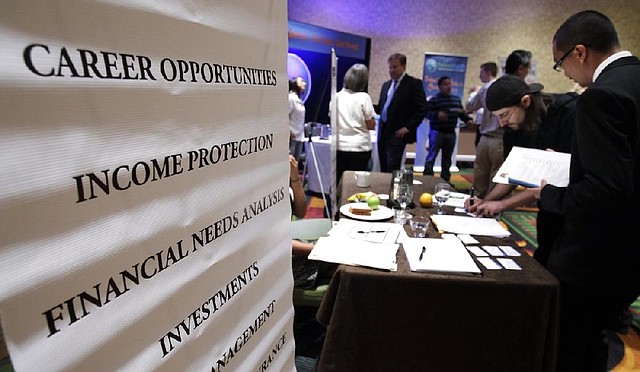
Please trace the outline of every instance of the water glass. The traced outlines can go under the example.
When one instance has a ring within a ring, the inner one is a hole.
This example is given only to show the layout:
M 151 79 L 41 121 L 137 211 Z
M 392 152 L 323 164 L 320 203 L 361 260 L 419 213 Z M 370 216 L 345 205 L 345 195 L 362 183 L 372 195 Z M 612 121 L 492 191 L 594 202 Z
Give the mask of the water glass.
M 415 216 L 410 220 L 410 224 L 412 235 L 412 237 L 419 238 L 423 238 L 428 236 L 427 232 L 430 225 L 430 220 L 428 217 L 420 216 Z
M 448 182 L 436 183 L 433 196 L 436 201 L 438 207 L 437 214 L 444 214 L 443 207 L 449 196 L 449 193 L 454 191 L 452 186 Z
M 403 208 L 394 205 L 392 208 L 393 214 L 393 221 L 398 224 L 403 225 L 405 224 L 407 219 L 405 211 Z
M 398 201 L 400 205 L 403 210 L 406 210 L 408 205 L 410 204 L 413 198 L 413 186 L 412 184 L 400 183 L 399 187 L 398 196 Z

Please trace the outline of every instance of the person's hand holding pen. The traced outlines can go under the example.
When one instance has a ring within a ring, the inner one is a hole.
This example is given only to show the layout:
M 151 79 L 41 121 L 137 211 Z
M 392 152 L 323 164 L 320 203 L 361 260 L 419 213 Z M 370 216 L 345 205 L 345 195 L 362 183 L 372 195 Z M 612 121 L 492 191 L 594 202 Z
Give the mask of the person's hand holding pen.
M 472 207 L 473 211 L 469 211 L 477 216 L 490 217 L 494 217 L 498 215 L 503 212 L 506 208 L 506 203 L 502 200 L 482 200 L 478 202 L 478 198 Z
M 465 210 L 470 213 L 475 215 L 477 207 L 482 204 L 483 200 L 475 196 L 475 191 L 473 187 L 472 187 L 469 198 L 465 199 L 464 204 Z

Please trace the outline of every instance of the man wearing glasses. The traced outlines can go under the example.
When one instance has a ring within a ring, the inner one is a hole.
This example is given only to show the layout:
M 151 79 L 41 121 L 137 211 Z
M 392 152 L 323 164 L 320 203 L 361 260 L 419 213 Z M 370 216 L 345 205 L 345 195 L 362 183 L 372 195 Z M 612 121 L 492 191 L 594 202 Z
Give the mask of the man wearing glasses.
M 568 187 L 558 187 L 544 183 L 539 195 L 541 208 L 564 215 L 565 223 L 548 259 L 547 267 L 561 283 L 561 301 L 558 359 L 558 371 L 606 371 L 608 350 L 605 334 L 606 328 L 615 325 L 618 317 L 640 294 L 640 250 L 637 243 L 629 243 L 629 236 L 638 230 L 638 219 L 626 217 L 629 211 L 638 211 L 640 207 L 640 60 L 621 48 L 615 28 L 609 18 L 597 11 L 582 11 L 568 18 L 558 29 L 553 38 L 552 51 L 555 62 L 554 68 L 587 89 L 577 100 L 575 133 L 570 168 L 570 181 Z
M 486 92 L 486 106 L 497 118 L 500 126 L 506 129 L 503 135 L 503 149 L 505 159 L 514 146 L 570 153 L 575 123 L 576 102 L 577 94 L 547 94 L 542 92 L 543 86 L 537 83 L 528 84 L 520 77 L 505 75 L 494 82 Z M 498 183 L 483 199 L 475 198 L 472 206 L 469 199 L 464 203 L 468 211 L 477 215 L 494 216 L 506 210 L 535 203 L 540 189 L 529 189 L 513 194 L 516 185 Z M 560 232 L 564 220 L 561 214 L 539 210 L 536 221 L 538 246 L 533 257 L 545 266 L 550 251 Z

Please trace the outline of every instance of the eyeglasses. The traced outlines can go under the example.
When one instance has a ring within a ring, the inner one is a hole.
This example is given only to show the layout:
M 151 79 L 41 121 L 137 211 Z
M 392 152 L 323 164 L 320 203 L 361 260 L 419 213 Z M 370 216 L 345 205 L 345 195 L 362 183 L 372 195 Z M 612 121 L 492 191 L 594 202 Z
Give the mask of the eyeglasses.
M 513 112 L 513 109 L 506 111 L 498 115 L 497 116 L 500 122 L 505 121 L 509 122 L 508 121 L 511 116 Z
M 555 64 L 554 63 L 553 68 L 554 70 L 559 72 L 563 70 L 561 65 L 568 56 L 575 50 L 576 46 L 574 46 L 568 50 L 563 56 L 559 58 Z

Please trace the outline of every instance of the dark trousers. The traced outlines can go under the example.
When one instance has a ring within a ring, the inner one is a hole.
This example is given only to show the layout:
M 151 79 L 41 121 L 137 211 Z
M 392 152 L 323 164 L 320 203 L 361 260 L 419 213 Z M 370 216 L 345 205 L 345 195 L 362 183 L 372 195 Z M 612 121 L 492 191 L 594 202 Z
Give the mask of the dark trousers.
M 437 155 L 442 149 L 441 164 L 441 177 L 447 181 L 449 181 L 451 176 L 450 169 L 452 162 L 453 151 L 456 143 L 456 133 L 446 133 L 431 129 L 429 133 L 429 144 L 428 153 L 425 161 L 424 174 L 427 175 L 434 175 L 433 169 Z
M 599 371 L 603 372 L 607 371 L 608 349 L 608 340 L 606 329 L 615 326 L 621 313 L 630 306 L 640 293 L 636 290 L 601 290 L 578 287 L 561 282 L 561 299 L 560 324 L 557 367 L 557 372 L 590 371 Z
M 392 172 L 393 170 L 397 170 L 401 168 L 402 161 L 404 154 L 406 145 L 403 140 L 395 137 L 393 132 L 389 133 L 381 133 L 378 137 L 378 142 L 377 142 L 380 165 L 381 172 Z
M 358 171 L 366 171 L 370 170 L 370 165 L 371 155 L 372 151 L 361 151 L 355 152 L 341 151 L 337 151 L 336 156 L 336 183 L 339 184 L 342 176 L 343 172 L 347 170 Z

